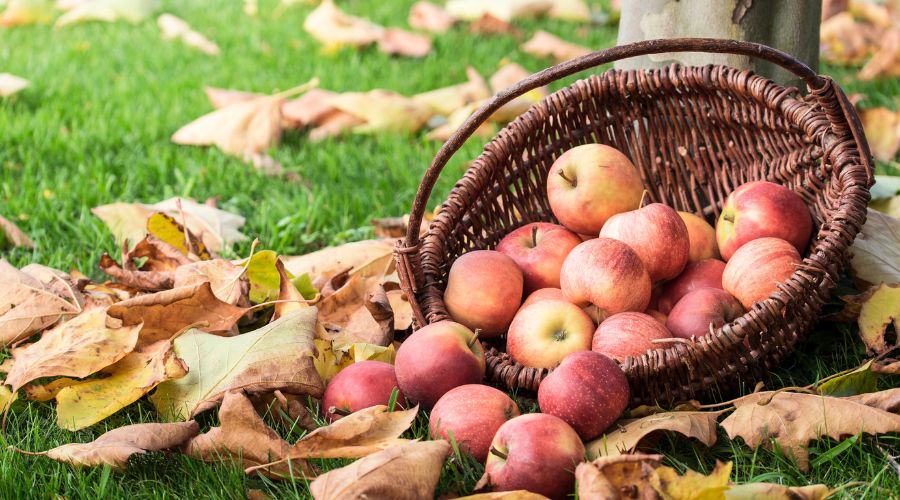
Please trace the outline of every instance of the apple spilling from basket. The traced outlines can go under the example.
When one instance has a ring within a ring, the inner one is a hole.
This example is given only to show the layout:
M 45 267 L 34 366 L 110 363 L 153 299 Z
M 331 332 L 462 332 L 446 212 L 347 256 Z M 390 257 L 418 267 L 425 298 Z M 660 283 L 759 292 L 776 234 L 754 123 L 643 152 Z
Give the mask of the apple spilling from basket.
M 443 300 L 453 321 L 433 323 L 412 334 L 399 348 L 394 366 L 374 361 L 352 365 L 336 376 L 326 389 L 322 407 L 354 411 L 376 404 L 386 404 L 396 386 L 400 390 L 399 404 L 414 403 L 431 410 L 430 426 L 433 437 L 455 440 L 461 449 L 486 462 L 486 478 L 493 490 L 528 490 L 556 498 L 572 492 L 574 466 L 583 459 L 585 441 L 597 438 L 622 415 L 630 400 L 628 381 L 617 362 L 687 339 L 702 337 L 740 316 L 756 302 L 766 298 L 797 269 L 812 232 L 812 217 L 802 198 L 788 188 L 769 182 L 750 182 L 737 187 L 726 199 L 715 229 L 701 217 L 658 203 L 643 204 L 645 193 L 640 173 L 623 153 L 606 145 L 588 144 L 571 149 L 556 160 L 548 173 L 547 191 L 550 207 L 561 225 L 540 222 L 527 224 L 506 235 L 493 250 L 471 251 L 456 259 L 449 272 Z M 479 339 L 503 339 L 510 357 L 526 367 L 553 369 L 540 384 L 538 401 L 542 414 L 523 415 L 507 394 L 482 384 L 486 359 Z M 688 191 L 673 194 L 688 199 Z

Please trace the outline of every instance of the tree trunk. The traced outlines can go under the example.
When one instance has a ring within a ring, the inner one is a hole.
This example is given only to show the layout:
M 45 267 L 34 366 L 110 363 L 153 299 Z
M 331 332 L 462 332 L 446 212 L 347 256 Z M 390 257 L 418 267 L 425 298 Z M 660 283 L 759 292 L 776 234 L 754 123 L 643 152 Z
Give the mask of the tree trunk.
M 623 3 L 619 27 L 618 44 L 623 44 L 648 39 L 686 37 L 727 38 L 761 43 L 789 53 L 816 69 L 818 65 L 819 41 L 819 27 L 821 15 L 821 0 L 627 0 Z M 800 81 L 790 73 L 769 63 L 729 54 L 669 53 L 628 59 L 615 63 L 618 69 L 658 68 L 676 62 L 687 65 L 723 64 L 740 68 L 748 68 L 781 84 L 797 86 L 805 90 Z

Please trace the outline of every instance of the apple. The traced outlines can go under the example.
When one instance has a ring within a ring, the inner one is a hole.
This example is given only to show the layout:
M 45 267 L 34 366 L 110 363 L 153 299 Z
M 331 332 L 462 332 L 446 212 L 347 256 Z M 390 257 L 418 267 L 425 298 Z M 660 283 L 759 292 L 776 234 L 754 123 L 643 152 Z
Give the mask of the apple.
M 650 277 L 639 256 L 626 244 L 610 238 L 596 238 L 580 244 L 570 252 L 563 264 L 561 271 L 561 289 L 568 300 L 582 307 L 592 304 L 597 307 L 600 316 L 604 318 L 617 313 L 627 311 L 642 311 L 646 309 L 650 300 L 652 284 Z
M 804 252 L 812 234 L 812 219 L 809 209 L 801 197 L 786 187 L 771 182 L 757 181 L 741 185 L 727 197 L 716 226 L 716 234 L 719 250 L 724 260 L 728 261 L 742 245 L 759 238 L 772 237 L 784 240 L 791 244 L 800 252 Z
M 561 224 L 577 234 L 596 235 L 607 220 L 615 214 L 639 208 L 644 188 L 640 174 L 628 158 L 618 150 L 609 146 L 597 144 L 585 144 L 568 150 L 556 160 L 550 168 L 547 181 L 547 193 L 551 210 Z
M 650 350 L 667 347 L 668 344 L 652 341 L 674 337 L 658 320 L 648 314 L 636 312 L 625 312 L 613 315 L 600 324 L 593 336 L 591 350 L 605 355 L 619 362 L 623 362 L 628 356 L 638 356 Z
M 395 358 L 395 373 L 400 390 L 410 402 L 419 404 L 425 409 L 430 409 L 446 392 L 461 385 L 479 383 L 484 377 L 486 366 L 484 352 L 474 333 L 463 325 L 450 321 L 441 321 L 425 326 L 411 335 L 400 345 Z
M 690 245 L 689 262 L 697 262 L 702 260 L 711 258 L 718 259 L 720 258 L 715 228 L 703 218 L 692 213 L 680 211 L 677 213 L 685 223 L 688 230 Z
M 398 387 L 394 366 L 388 363 L 378 361 L 368 360 L 352 364 L 339 372 L 329 383 L 325 390 L 322 400 L 322 413 L 332 422 L 340 418 L 342 414 L 348 412 L 352 413 L 372 406 L 389 404 L 393 390 Z M 398 395 L 397 402 L 400 406 L 405 406 L 406 402 L 402 393 Z
M 723 261 L 716 259 L 706 259 L 696 262 L 690 263 L 678 277 L 665 285 L 658 301 L 658 310 L 667 315 L 679 300 L 689 292 L 702 288 L 715 288 L 722 289 L 722 276 L 726 265 Z
M 626 376 L 617 363 L 605 355 L 595 352 L 588 351 L 574 353 L 565 357 L 558 367 L 542 380 L 538 392 L 538 401 L 541 412 L 559 417 L 571 426 L 584 442 L 596 438 L 621 417 L 630 400 L 630 390 Z
M 657 310 L 651 309 L 646 309 L 645 313 L 653 318 L 661 324 L 665 326 L 667 319 L 667 315 Z
M 802 262 L 799 252 L 793 244 L 782 239 L 767 237 L 751 241 L 741 246 L 727 262 L 722 279 L 724 290 L 737 298 L 746 309 L 750 309 L 753 304 L 768 297 L 777 290 L 777 285 L 788 279 Z
M 684 295 L 677 303 L 667 317 L 666 326 L 673 335 L 683 338 L 701 337 L 711 332 L 710 327 L 715 330 L 741 316 L 744 312 L 742 305 L 737 299 L 724 290 L 715 288 L 700 288 Z
M 589 350 L 594 329 L 594 324 L 590 317 L 578 306 L 567 301 L 547 299 L 535 302 L 523 308 L 517 313 L 510 326 L 507 337 L 507 351 L 514 360 L 526 366 L 538 368 L 553 368 L 567 355 L 573 352 Z
M 660 203 L 652 203 L 639 209 L 618 214 L 610 217 L 600 232 L 600 237 L 612 238 L 626 243 L 638 254 L 645 266 L 653 282 L 674 278 L 679 275 L 687 264 L 690 252 L 689 233 L 683 220 L 674 209 Z
M 508 491 L 525 490 L 554 499 L 567 498 L 574 490 L 575 478 L 574 469 L 584 458 L 585 448 L 576 431 L 560 418 L 547 414 L 533 413 L 516 417 L 503 424 L 494 436 L 485 466 L 485 475 L 482 480 L 494 491 Z
M 501 425 L 507 421 L 521 414 L 517 405 L 507 394 L 495 388 L 479 384 L 468 384 L 454 388 L 442 396 L 435 405 L 430 415 L 429 424 L 431 435 L 435 438 L 442 438 L 449 441 L 451 435 L 461 450 L 466 451 L 480 462 L 486 461 L 492 439 Z
M 497 337 L 505 332 L 521 303 L 523 292 L 523 274 L 513 259 L 500 252 L 488 250 L 479 250 L 466 253 L 455 260 L 450 269 L 444 294 L 444 302 L 452 319 L 473 330 L 481 330 L 480 337 L 487 338 Z
M 566 300 L 560 288 L 543 288 L 530 293 L 522 304 L 521 309 L 535 302 L 545 300 Z
M 524 292 L 528 293 L 543 288 L 559 288 L 559 279 L 560 269 L 565 258 L 572 249 L 582 241 L 580 237 L 562 226 L 549 223 L 532 223 L 521 227 L 506 235 L 499 243 L 496 250 L 511 257 L 521 270 L 524 276 Z

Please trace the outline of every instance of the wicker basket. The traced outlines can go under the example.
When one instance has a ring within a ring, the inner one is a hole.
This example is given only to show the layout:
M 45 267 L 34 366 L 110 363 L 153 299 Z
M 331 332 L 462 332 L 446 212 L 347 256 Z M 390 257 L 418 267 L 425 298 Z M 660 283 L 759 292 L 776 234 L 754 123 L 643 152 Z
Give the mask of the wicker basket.
M 651 351 L 621 363 L 631 385 L 634 403 L 665 403 L 694 398 L 708 399 L 730 393 L 760 378 L 789 355 L 816 320 L 849 256 L 847 251 L 865 220 L 873 171 L 869 150 L 855 111 L 839 87 L 789 55 L 763 45 L 727 40 L 701 39 L 669 39 L 635 43 L 589 54 L 536 73 L 495 96 L 472 115 L 440 149 L 421 183 L 411 211 L 409 227 L 418 228 L 433 188 L 443 167 L 479 125 L 504 104 L 530 90 L 574 73 L 627 57 L 677 51 L 733 53 L 762 59 L 780 65 L 800 77 L 810 89 L 808 97 L 752 73 L 725 66 L 679 67 L 640 71 L 612 70 L 590 76 L 548 96 L 503 129 L 486 146 L 448 196 L 422 242 L 414 230 L 395 248 L 403 291 L 412 299 L 415 327 L 449 318 L 442 296 L 449 267 L 456 258 L 469 250 L 493 248 L 504 235 L 519 226 L 536 221 L 556 221 L 548 206 L 545 184 L 550 166 L 565 150 L 591 141 L 611 145 L 626 153 L 638 168 L 652 200 L 701 215 L 713 224 L 728 193 L 742 183 L 763 179 L 790 187 L 806 202 L 813 216 L 816 231 L 800 268 L 770 296 L 740 318 L 701 339 Z M 548 370 L 520 366 L 505 353 L 503 343 L 486 344 L 488 380 L 506 388 L 536 390 Z

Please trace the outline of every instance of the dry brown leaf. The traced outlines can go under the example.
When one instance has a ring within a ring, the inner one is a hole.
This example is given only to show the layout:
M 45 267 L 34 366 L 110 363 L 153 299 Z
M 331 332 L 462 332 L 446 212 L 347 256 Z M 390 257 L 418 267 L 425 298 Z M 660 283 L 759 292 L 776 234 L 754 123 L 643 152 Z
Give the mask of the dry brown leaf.
M 156 237 L 149 233 L 147 237 L 137 243 L 133 249 L 129 251 L 126 257 L 129 262 L 140 259 L 144 263 L 137 269 L 141 271 L 174 273 L 180 267 L 191 263 L 193 261 L 189 258 L 177 248 Z
M 347 466 L 327 472 L 310 483 L 310 490 L 315 500 L 342 500 L 350 498 L 389 498 L 397 500 L 416 500 L 433 497 L 443 465 L 450 451 L 450 444 L 440 439 L 439 441 L 411 442 L 389 448 L 356 461 Z
M 474 34 L 495 35 L 509 35 L 517 39 L 522 36 L 522 31 L 517 28 L 508 22 L 488 12 L 484 14 L 478 19 L 473 22 L 469 25 L 469 32 Z
M 494 0 L 487 2 L 480 0 L 448 0 L 445 7 L 449 13 L 461 19 L 470 20 L 475 20 L 488 13 L 507 22 L 517 19 L 525 19 L 537 17 L 546 13 L 552 8 L 554 0 Z
M 330 103 L 330 99 L 337 95 L 335 92 L 321 89 L 312 89 L 296 99 L 286 100 L 282 106 L 282 113 L 284 122 L 286 127 L 299 128 L 310 126 L 319 125 L 323 123 L 329 115 L 342 112 L 333 107 Z
M 109 316 L 121 320 L 124 326 L 144 324 L 138 340 L 138 345 L 147 345 L 160 340 L 169 339 L 189 326 L 205 323 L 200 329 L 209 332 L 230 332 L 238 320 L 247 312 L 246 308 L 237 307 L 221 301 L 214 294 L 208 281 L 197 285 L 178 288 L 152 294 L 141 295 L 118 303 L 110 307 L 107 312 Z
M 5 381 L 15 392 L 27 383 L 39 378 L 63 376 L 84 378 L 120 360 L 134 349 L 142 324 L 110 328 L 107 324 L 107 314 L 104 308 L 87 309 L 74 318 L 46 331 L 38 341 L 12 351 L 14 361 Z
M 586 22 L 591 20 L 591 11 L 585 0 L 554 0 L 553 5 L 547 13 L 549 17 L 562 20 L 582 22 Z
M 73 289 L 68 290 L 67 296 L 54 293 L 55 288 L 30 275 L 15 268 L 4 259 L 0 258 L 0 345 L 7 345 L 15 343 L 54 324 L 63 316 L 79 314 L 82 309 L 80 293 Z
M 490 91 L 483 77 L 473 67 L 467 67 L 466 72 L 468 80 L 467 82 L 445 87 L 414 95 L 413 100 L 428 107 L 432 112 L 443 115 L 450 115 L 456 110 L 469 104 L 482 101 L 490 96 Z
M 319 428 L 300 439 L 291 449 L 290 458 L 359 458 L 386 449 L 402 445 L 408 441 L 399 437 L 410 427 L 418 412 L 418 406 L 411 409 L 391 412 L 383 404 L 360 410 L 338 420 L 327 426 Z
M 250 305 L 247 296 L 249 292 L 249 283 L 244 273 L 244 268 L 237 266 L 225 259 L 215 259 L 211 260 L 194 262 L 180 266 L 174 271 L 174 288 L 179 288 L 198 285 L 204 282 L 209 282 L 211 290 L 216 297 L 223 302 L 241 307 L 246 307 Z
M 187 22 L 180 18 L 171 14 L 166 13 L 158 16 L 157 23 L 162 32 L 163 39 L 181 39 L 183 43 L 200 51 L 209 55 L 215 56 L 221 54 L 218 45 L 194 30 Z
M 716 443 L 717 420 L 722 412 L 680 411 L 675 411 L 651 415 L 638 419 L 618 421 L 615 429 L 586 445 L 586 453 L 589 458 L 595 458 L 601 456 L 614 456 L 634 451 L 647 437 L 655 433 L 667 431 L 676 432 L 688 437 L 697 439 L 708 447 Z
M 408 20 L 409 25 L 416 29 L 442 34 L 448 31 L 458 20 L 443 8 L 427 1 L 419 1 L 411 7 Z
M 174 143 L 182 145 L 208 146 L 215 145 L 224 152 L 231 155 L 241 157 L 248 153 L 262 153 L 279 142 L 281 135 L 281 106 L 284 100 L 280 97 L 264 96 L 235 103 L 207 114 L 184 126 L 174 133 L 171 139 Z
M 755 448 L 761 445 L 771 449 L 771 439 L 775 440 L 788 457 L 795 461 L 801 470 L 808 470 L 809 464 L 807 445 L 810 441 L 825 436 L 837 440 L 860 433 L 873 434 L 900 432 L 900 416 L 877 408 L 871 407 L 851 398 L 839 398 L 807 394 L 784 392 L 776 393 L 768 391 L 751 394 L 734 401 L 736 410 L 721 423 L 731 439 L 741 436 L 749 446 Z
M 5 8 L 0 15 L 0 27 L 10 28 L 10 27 L 49 23 L 53 19 L 54 11 L 53 3 L 49 0 L 9 0 Z
M 395 331 L 404 331 L 408 329 L 412 326 L 413 316 L 412 305 L 406 297 L 405 293 L 400 290 L 392 290 L 387 292 L 387 297 L 390 303 L 391 309 L 393 313 L 394 327 Z
M 547 500 L 545 496 L 525 490 L 518 490 L 514 491 L 490 492 L 476 494 L 458 498 L 457 500 Z
M 882 29 L 871 24 L 856 21 L 850 12 L 841 12 L 822 22 L 820 29 L 820 46 L 822 59 L 835 64 L 860 64 L 874 51 L 877 46 Z
M 880 353 L 895 347 L 897 342 L 892 346 L 886 345 L 885 336 L 887 327 L 893 324 L 896 332 L 900 333 L 900 283 L 892 285 L 883 283 L 877 287 L 872 288 L 858 299 L 862 303 L 858 320 L 861 338 L 871 352 Z
M 330 113 L 321 119 L 318 125 L 309 132 L 309 140 L 313 142 L 321 141 L 332 137 L 336 137 L 346 132 L 350 131 L 357 126 L 364 124 L 364 121 L 351 114 L 335 109 L 334 113 Z
M 163 424 L 157 423 L 147 423 L 124 426 L 105 433 L 91 443 L 71 443 L 50 450 L 46 453 L 49 458 L 76 466 L 97 466 L 108 465 L 117 469 L 124 469 L 130 457 L 134 455 L 176 448 L 199 433 L 199 425 L 194 421 Z
M 410 32 L 397 28 L 389 28 L 384 30 L 378 40 L 378 47 L 380 51 L 386 54 L 420 58 L 429 54 L 432 50 L 432 43 L 430 38 L 423 35 Z
M 900 412 L 900 387 L 886 390 L 856 395 L 843 398 L 861 404 L 886 411 L 892 413 L 896 413 Z M 882 367 L 881 368 L 873 366 L 873 370 L 879 373 L 900 374 L 900 366 L 896 365 L 889 369 Z
M 48 402 L 54 399 L 63 388 L 80 383 L 79 380 L 68 378 L 59 378 L 42 385 L 32 384 L 27 384 L 22 387 L 27 399 L 40 402 Z
M 308 15 L 304 22 L 303 28 L 315 39 L 325 46 L 326 52 L 343 46 L 359 47 L 368 45 L 378 40 L 382 35 L 384 28 L 365 19 L 348 15 L 339 9 L 332 0 L 323 0 L 319 6 Z
M 255 395 L 251 400 L 258 413 L 263 415 L 270 414 L 280 419 L 285 425 L 311 431 L 319 427 L 314 417 L 315 415 L 306 405 L 307 397 L 302 395 L 284 394 L 279 390 L 267 394 L 265 393 Z
M 725 500 L 746 500 L 750 499 L 765 500 L 824 500 L 832 495 L 832 491 L 826 485 L 818 484 L 799 487 L 789 487 L 778 484 L 768 483 L 746 483 L 748 484 L 732 485 L 725 493 Z
M 307 307 L 311 304 L 317 302 L 320 297 L 318 293 L 315 299 L 307 301 L 293 283 L 285 270 L 281 259 L 276 259 L 275 266 L 280 278 L 278 301 L 275 305 L 272 320 L 273 321 L 291 312 Z
M 900 149 L 900 111 L 895 112 L 883 107 L 862 110 L 860 116 L 873 156 L 880 161 L 891 161 Z
M 213 108 L 220 109 L 236 103 L 249 101 L 259 97 L 263 97 L 265 95 L 257 93 L 206 86 L 204 91 Z
M 860 71 L 858 76 L 862 81 L 870 80 L 881 77 L 893 78 L 900 77 L 900 26 L 889 30 L 882 36 L 877 50 L 873 56 L 864 66 Z
M 1 243 L 4 239 L 12 244 L 11 246 L 31 249 L 34 248 L 34 244 L 23 231 L 10 221 L 2 216 L 0 216 L 0 241 Z M 0 75 L 0 95 L 3 95 L 2 84 L 2 75 Z
M 354 127 L 353 131 L 359 133 L 392 132 L 397 133 L 412 133 L 418 131 L 434 113 L 426 106 L 417 102 L 413 99 L 390 91 L 377 89 L 366 92 L 351 92 L 339 94 L 331 99 L 330 103 L 336 108 L 364 121 L 364 124 Z
M 650 485 L 665 499 L 705 499 L 722 498 L 730 488 L 729 479 L 732 468 L 732 463 L 723 464 L 717 461 L 713 470 L 707 475 L 690 470 L 685 471 L 685 475 L 681 475 L 674 469 L 666 466 L 658 467 L 649 478 Z
M 320 321 L 329 333 L 327 339 L 343 344 L 365 343 L 387 347 L 393 340 L 394 326 L 393 315 L 390 302 L 378 277 L 365 278 L 355 274 L 334 293 L 326 297 L 318 304 Z
M 538 87 L 514 99 L 503 106 L 491 116 L 492 121 L 504 122 L 511 121 L 526 111 L 534 104 L 542 100 L 549 92 L 547 87 Z M 490 78 L 491 88 L 495 94 L 510 87 L 529 76 L 531 74 L 521 66 L 515 63 L 507 63 L 500 68 Z
M 536 57 L 553 57 L 558 63 L 591 53 L 591 49 L 565 41 L 558 37 L 545 31 L 541 30 L 534 34 L 532 38 L 520 46 L 521 50 Z
M 861 229 L 851 248 L 852 257 L 851 268 L 854 277 L 871 285 L 882 283 L 900 283 L 900 220 L 872 209 L 868 209 L 866 222 Z
M 123 266 L 121 266 L 111 257 L 105 252 L 101 257 L 99 266 L 103 272 L 113 278 L 120 284 L 143 291 L 154 291 L 171 289 L 175 278 L 171 272 L 163 271 L 141 271 L 135 268 L 123 245 L 122 256 Z
M 333 275 L 343 270 L 360 268 L 370 262 L 392 257 L 396 240 L 386 239 L 376 239 L 348 243 L 340 246 L 326 248 L 304 255 L 284 258 L 285 268 L 296 277 L 307 273 L 315 284 L 322 278 L 330 279 Z
M 575 472 L 578 491 L 578 499 L 583 500 L 605 500 L 622 498 L 622 492 L 629 492 L 629 497 L 641 500 L 655 500 L 659 498 L 649 481 L 655 469 L 661 465 L 664 455 L 627 454 L 616 456 L 599 458 L 591 462 L 583 462 L 577 466 Z

